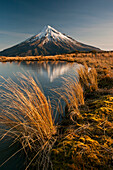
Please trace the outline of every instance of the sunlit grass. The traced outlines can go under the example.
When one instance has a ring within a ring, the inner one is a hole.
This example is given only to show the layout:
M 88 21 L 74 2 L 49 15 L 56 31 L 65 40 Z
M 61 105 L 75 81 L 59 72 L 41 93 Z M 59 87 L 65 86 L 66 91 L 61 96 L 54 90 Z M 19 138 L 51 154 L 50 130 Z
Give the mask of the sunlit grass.
M 1 126 L 6 127 L 1 131 L 3 132 L 1 138 L 2 141 L 6 136 L 8 136 L 12 138 L 14 143 L 19 142 L 21 143 L 22 148 L 30 159 L 30 161 L 27 166 L 26 170 L 35 159 L 36 161 L 36 159 L 38 155 L 38 160 L 40 160 L 40 166 L 44 167 L 45 165 L 46 167 L 49 160 L 49 151 L 51 150 L 52 146 L 55 141 L 54 135 L 56 134 L 56 127 L 55 127 L 52 115 L 52 110 L 50 100 L 47 100 L 47 99 L 42 91 L 39 87 L 36 82 L 31 75 L 27 74 L 28 75 L 24 75 L 20 73 L 18 77 L 17 78 L 19 83 L 18 84 L 16 83 L 11 79 L 10 78 L 6 80 L 4 78 L 4 82 L 2 85 L 0 93 L 0 99 L 2 103 L 0 117 L 0 122 Z M 7 160 L 3 163 L 4 164 Z
M 97 72 L 95 68 L 93 67 L 89 69 L 86 63 L 84 63 L 84 67 L 82 67 L 78 70 L 79 78 L 80 76 L 80 81 L 81 83 L 84 88 L 84 90 L 96 91 L 98 88 L 97 76 Z
M 73 117 L 80 114 L 79 107 L 82 105 L 84 105 L 84 100 L 83 89 L 81 85 L 77 80 L 75 77 L 69 78 L 63 78 L 63 86 L 60 88 L 56 90 L 54 90 L 58 96 L 59 100 L 62 101 L 62 99 L 65 103 L 65 117 L 67 117 L 71 120 L 73 121 Z M 60 112 L 62 112 L 62 106 L 61 108 L 60 106 L 61 110 Z
M 78 106 L 80 105 L 84 105 L 84 102 L 83 89 L 80 83 L 76 81 L 78 80 L 75 78 L 71 78 L 65 79 L 64 77 L 64 87 L 63 85 L 64 93 L 64 97 L 66 104 L 70 103 L 70 105 L 71 105 L 78 110 Z

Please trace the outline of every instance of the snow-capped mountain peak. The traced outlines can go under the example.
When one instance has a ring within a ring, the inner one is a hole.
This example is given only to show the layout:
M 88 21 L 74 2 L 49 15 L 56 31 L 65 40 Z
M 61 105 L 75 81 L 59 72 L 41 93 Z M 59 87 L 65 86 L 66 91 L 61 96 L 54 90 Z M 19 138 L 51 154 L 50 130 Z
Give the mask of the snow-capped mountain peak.
M 52 27 L 48 25 L 44 27 L 41 32 L 50 33 L 53 31 L 53 32 L 58 33 L 59 33 L 57 30 Z
M 29 39 L 28 40 L 29 42 L 33 42 L 42 38 L 46 38 L 45 39 L 43 42 L 43 44 L 48 42 L 51 41 L 65 41 L 66 42 L 70 41 L 74 42 L 72 41 L 77 42 L 67 36 L 58 31 L 52 27 L 48 25 L 46 26 L 45 26 L 39 34 L 37 34 Z

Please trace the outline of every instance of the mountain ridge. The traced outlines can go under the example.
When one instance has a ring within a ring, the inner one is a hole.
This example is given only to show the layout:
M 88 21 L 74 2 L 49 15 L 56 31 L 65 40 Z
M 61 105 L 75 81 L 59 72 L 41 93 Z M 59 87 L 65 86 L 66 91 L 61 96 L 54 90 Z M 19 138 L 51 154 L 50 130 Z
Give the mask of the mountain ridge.
M 100 49 L 99 48 L 84 44 L 77 41 L 72 38 L 71 37 L 64 34 L 60 32 L 48 25 L 44 27 L 40 33 L 35 35 L 20 43 L 12 47 L 6 49 L 0 52 L 0 55 L 5 56 L 28 56 L 45 55 L 54 55 L 58 54 L 69 53 L 73 51 L 95 51 L 100 51 Z

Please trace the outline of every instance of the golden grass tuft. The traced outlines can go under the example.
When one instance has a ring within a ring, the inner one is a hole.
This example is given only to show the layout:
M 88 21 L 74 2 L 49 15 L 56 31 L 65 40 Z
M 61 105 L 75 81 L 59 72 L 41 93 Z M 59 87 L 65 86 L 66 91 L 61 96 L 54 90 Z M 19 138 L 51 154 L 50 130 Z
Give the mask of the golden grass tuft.
M 55 92 L 62 98 L 66 105 L 65 110 L 65 117 L 67 117 L 72 121 L 74 122 L 74 117 L 75 117 L 80 114 L 79 110 L 79 106 L 84 105 L 84 102 L 83 89 L 80 83 L 78 83 L 76 78 L 72 77 L 74 78 L 69 77 L 71 78 L 63 78 L 64 82 L 62 89 L 60 87 L 59 91 L 58 88 Z
M 78 106 L 80 105 L 84 105 L 84 102 L 83 89 L 80 83 L 78 83 L 76 78 L 72 77 L 74 78 L 67 78 L 69 79 L 63 78 L 64 80 L 64 89 L 63 87 L 64 91 L 64 98 L 66 102 L 66 104 L 70 103 L 70 105 L 74 105 L 72 106 L 78 110 Z
M 37 156 L 41 159 L 39 167 L 42 166 L 46 166 L 49 161 L 49 154 L 53 144 L 54 144 L 55 140 L 56 129 L 52 116 L 52 110 L 50 100 L 47 100 L 47 99 L 37 84 L 35 80 L 30 74 L 24 75 L 20 73 L 19 72 L 19 77 L 17 77 L 19 84 L 15 83 L 12 79 L 4 79 L 4 83 L 1 86 L 0 97 L 1 95 L 0 99 L 2 103 L 0 117 L 0 124 L 3 126 L 1 140 L 5 138 L 6 136 L 10 136 L 14 141 L 14 143 L 19 142 L 21 143 L 22 147 L 23 151 L 24 150 L 28 157 L 29 157 L 30 154 L 30 161 L 26 169 L 36 160 Z
M 81 83 L 84 88 L 84 90 L 95 91 L 98 89 L 97 74 L 96 69 L 93 67 L 89 69 L 86 63 L 84 63 L 84 67 L 82 67 L 78 70 L 79 78 L 80 76 L 80 81 Z

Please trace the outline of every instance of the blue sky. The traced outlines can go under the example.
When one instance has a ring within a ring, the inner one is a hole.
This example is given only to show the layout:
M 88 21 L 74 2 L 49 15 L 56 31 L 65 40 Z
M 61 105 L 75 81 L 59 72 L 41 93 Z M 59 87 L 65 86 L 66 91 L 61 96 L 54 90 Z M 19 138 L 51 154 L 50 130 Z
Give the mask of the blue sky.
M 98 47 L 105 50 L 113 50 L 113 0 L 57 0 L 4 0 L 0 2 L 0 50 L 7 48 L 16 44 L 41 31 L 45 25 L 49 25 L 62 32 L 72 37 L 78 41 L 91 45 Z

